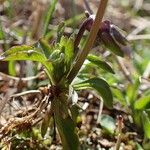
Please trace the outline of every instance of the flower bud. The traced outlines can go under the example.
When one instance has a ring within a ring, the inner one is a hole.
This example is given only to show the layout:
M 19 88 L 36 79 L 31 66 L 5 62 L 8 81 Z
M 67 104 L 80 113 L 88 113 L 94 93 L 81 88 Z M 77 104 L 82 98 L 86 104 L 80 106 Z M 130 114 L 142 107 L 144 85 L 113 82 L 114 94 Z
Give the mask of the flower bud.
M 124 56 L 124 54 L 130 55 L 130 50 L 128 46 L 127 48 L 127 43 L 128 43 L 124 35 L 119 32 L 118 28 L 108 20 L 106 20 L 102 22 L 99 30 L 98 35 L 99 42 L 101 42 L 110 50 L 117 55 L 118 55 L 122 57 Z M 91 15 L 87 18 L 86 23 L 86 30 L 90 31 L 91 28 L 94 21 L 95 17 L 94 15 Z
M 98 33 L 98 34 L 100 41 L 102 41 L 103 44 L 110 50 L 117 55 L 121 56 L 122 58 L 124 55 L 124 51 L 122 50 L 122 46 L 126 46 L 126 44 L 127 44 L 125 39 L 119 31 L 114 28 L 114 26 L 110 21 L 106 20 L 102 22 L 100 29 Z

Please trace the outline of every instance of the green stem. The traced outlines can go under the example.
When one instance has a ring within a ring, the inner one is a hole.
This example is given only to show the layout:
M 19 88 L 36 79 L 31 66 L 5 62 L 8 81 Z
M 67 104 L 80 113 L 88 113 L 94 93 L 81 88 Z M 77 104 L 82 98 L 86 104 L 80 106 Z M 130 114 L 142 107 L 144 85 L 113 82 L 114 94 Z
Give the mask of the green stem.
M 93 24 L 89 35 L 86 43 L 81 53 L 76 62 L 69 73 L 67 77 L 69 85 L 71 83 L 78 73 L 86 58 L 93 45 L 97 35 L 100 25 L 102 21 L 102 19 L 104 15 L 105 11 L 108 1 L 109 0 L 101 0 L 99 6 L 96 16 L 95 20 Z
M 52 20 L 52 16 L 55 10 L 56 5 L 58 1 L 59 0 L 53 0 L 50 4 L 50 6 L 46 15 L 47 15 L 46 18 L 44 28 L 43 36 L 45 36 L 46 35 L 48 31 L 48 27 L 51 20 Z
M 1 16 L 0 17 L 0 40 L 3 40 L 4 41 L 3 52 L 6 51 L 9 47 L 9 45 L 7 43 L 6 39 L 7 39 L 2 25 Z

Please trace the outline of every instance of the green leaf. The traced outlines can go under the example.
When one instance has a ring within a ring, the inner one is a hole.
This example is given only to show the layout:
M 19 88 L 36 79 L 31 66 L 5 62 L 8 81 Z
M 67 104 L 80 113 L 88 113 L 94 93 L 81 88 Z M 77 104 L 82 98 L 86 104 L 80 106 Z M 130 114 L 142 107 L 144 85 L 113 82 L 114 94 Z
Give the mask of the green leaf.
M 5 37 L 3 29 L 1 24 L 1 20 L 0 23 L 0 40 L 4 40 Z
M 138 78 L 140 77 L 136 78 L 135 82 L 133 84 L 129 84 L 128 88 L 127 89 L 127 95 L 126 93 L 128 101 L 131 107 L 135 107 L 133 106 L 137 96 L 138 96 L 138 89 L 140 85 L 140 78 Z
M 65 100 L 63 99 L 54 99 L 52 103 L 52 106 L 54 110 L 54 117 L 56 125 L 57 128 L 60 135 L 63 147 L 64 150 L 78 150 L 79 148 L 79 142 L 77 134 L 76 135 L 75 124 L 73 120 L 72 120 L 69 114 L 68 107 Z
M 145 137 L 142 143 L 143 149 L 144 150 L 150 150 L 150 139 L 149 139 Z
M 112 117 L 108 115 L 103 114 L 101 115 L 100 124 L 102 127 L 103 128 L 108 132 L 112 134 L 114 134 L 114 132 L 116 128 L 115 121 Z
M 50 44 L 44 39 L 40 39 L 39 42 L 42 49 L 46 57 L 49 58 L 50 54 L 51 54 L 53 49 L 52 45 L 48 45 Z
M 2 47 L 3 51 L 6 51 L 9 47 L 9 45 L 6 41 L 7 38 L 2 25 L 2 21 L 0 19 L 0 41 L 1 39 L 4 43 L 5 44 L 1 44 L 1 49 Z
M 79 113 L 79 109 L 76 105 L 72 105 L 70 109 L 72 116 L 72 118 L 75 124 L 77 124 Z
M 63 78 L 65 70 L 66 69 L 64 64 L 65 58 L 65 57 L 64 53 L 60 52 L 62 51 L 57 49 L 53 51 L 50 56 L 49 59 L 52 63 L 53 67 L 53 72 L 54 76 L 53 76 L 56 82 L 58 83 L 61 79 L 62 78 Z
M 61 38 L 63 35 L 65 28 L 65 23 L 63 22 L 61 22 L 58 27 L 57 32 L 57 43 L 59 43 L 61 39 Z
M 144 150 L 142 147 L 139 143 L 136 143 L 136 150 Z
M 53 51 L 49 57 L 49 60 L 53 62 L 57 62 L 57 61 L 60 57 L 61 51 L 57 49 Z
M 49 126 L 50 126 L 50 122 L 51 118 L 50 114 L 47 112 L 45 115 L 41 125 L 41 133 L 42 137 L 44 137 L 46 133 Z
M 85 14 L 83 13 L 78 15 L 72 16 L 72 17 L 65 21 L 65 25 L 68 26 L 73 26 L 74 22 L 75 19 L 78 23 L 79 22 L 84 19 L 85 19 Z
M 133 110 L 133 118 L 135 123 L 137 127 L 142 128 L 142 119 L 141 121 L 142 117 L 141 119 L 141 113 L 143 113 L 139 110 Z
M 32 47 L 25 46 L 21 47 L 23 46 L 21 46 L 14 48 L 14 47 L 11 49 L 10 49 L 4 53 L 0 55 L 0 61 L 12 61 L 17 60 L 21 61 L 26 60 L 36 61 L 41 63 L 46 67 L 47 71 L 46 71 L 48 76 L 51 80 L 51 82 L 54 82 L 52 77 L 53 75 L 52 76 L 53 72 L 53 67 L 51 62 L 47 60 L 48 59 L 44 56 L 45 55 L 35 50 L 29 49 Z M 22 48 L 24 49 L 21 49 Z
M 109 64 L 104 61 L 101 61 L 99 57 L 91 54 L 90 53 L 87 57 L 88 60 L 92 63 L 103 69 L 105 71 L 107 71 L 113 74 L 115 73 Z
M 74 88 L 78 90 L 84 89 L 91 88 L 97 91 L 99 95 L 100 94 L 101 95 L 104 101 L 104 103 L 108 108 L 112 108 L 113 104 L 113 97 L 109 86 L 107 82 L 104 80 L 100 78 L 91 78 L 91 79 L 84 81 L 80 83 L 74 85 Z
M 16 76 L 15 63 L 15 61 L 9 61 L 8 66 L 9 75 L 14 76 Z
M 139 109 L 137 110 L 145 109 L 145 108 L 150 102 L 150 95 L 142 97 L 141 98 L 137 100 L 134 104 L 134 109 Z
M 37 61 L 42 63 L 46 61 L 47 60 L 45 56 L 41 53 L 38 52 L 34 50 L 29 49 L 31 50 L 24 50 L 26 51 L 20 50 L 22 51 L 17 51 L 15 48 L 13 52 L 10 52 L 9 50 L 4 53 L 1 55 L 0 56 L 0 61 L 6 61 L 21 60 L 26 60 Z
M 111 90 L 114 96 L 115 98 L 116 96 L 116 99 L 124 105 L 128 104 L 126 102 L 126 100 L 121 90 L 119 88 L 118 90 L 116 86 L 116 88 L 112 87 Z
M 73 39 L 71 38 L 67 39 L 69 38 L 62 36 L 60 43 L 60 46 L 63 50 L 64 48 L 65 60 L 65 64 L 67 65 L 67 69 L 70 69 L 71 62 L 73 61 L 72 58 L 73 60 L 74 50 L 74 46 Z
M 31 46 L 23 45 L 21 46 L 14 46 L 6 51 L 5 54 L 6 56 L 12 54 L 23 51 L 27 51 L 35 49 Z
M 142 116 L 142 120 L 144 131 L 146 137 L 150 139 L 150 118 L 149 118 L 147 113 L 144 111 L 143 110 Z
M 47 16 L 45 18 L 44 25 L 44 29 L 43 36 L 45 36 L 48 32 L 48 28 L 50 21 L 51 23 L 53 13 L 54 13 L 56 5 L 58 0 L 52 0 L 50 3 L 48 10 L 49 11 L 45 11 L 47 12 L 45 16 Z

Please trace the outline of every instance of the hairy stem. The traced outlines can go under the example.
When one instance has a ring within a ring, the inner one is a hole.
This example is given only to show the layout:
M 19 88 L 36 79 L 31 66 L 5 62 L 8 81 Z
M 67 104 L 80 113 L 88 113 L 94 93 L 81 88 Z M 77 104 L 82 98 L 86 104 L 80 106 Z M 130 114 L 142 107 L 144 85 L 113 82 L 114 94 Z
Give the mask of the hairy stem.
M 67 77 L 68 81 L 68 83 L 71 83 L 74 78 L 75 78 L 84 62 L 87 56 L 93 45 L 97 35 L 100 25 L 102 21 L 102 19 L 104 15 L 108 0 L 101 0 L 99 6 L 96 16 L 95 20 L 93 24 L 89 35 L 85 45 L 81 53 L 76 62 L 69 73 Z
M 85 7 L 90 14 L 94 14 L 93 13 L 92 9 L 91 9 L 89 4 L 87 0 L 83 0 L 85 5 Z
M 77 54 L 78 51 L 77 50 L 77 49 L 81 40 L 82 37 L 86 29 L 86 27 L 88 23 L 88 19 L 86 19 L 81 26 L 78 33 L 74 42 L 74 49 Z M 76 51 L 77 51 L 77 52 L 76 52 Z
M 118 134 L 117 141 L 115 146 L 115 150 L 119 150 L 120 148 L 121 141 L 122 135 L 123 123 L 123 119 L 121 115 L 119 115 L 118 117 L 117 115 L 118 129 Z

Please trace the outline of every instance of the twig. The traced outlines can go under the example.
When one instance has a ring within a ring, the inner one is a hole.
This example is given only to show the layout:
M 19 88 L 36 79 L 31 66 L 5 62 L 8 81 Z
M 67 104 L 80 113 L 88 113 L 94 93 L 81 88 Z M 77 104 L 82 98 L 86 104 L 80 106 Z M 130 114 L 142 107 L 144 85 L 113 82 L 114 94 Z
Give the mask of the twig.
M 87 11 L 91 14 L 93 14 L 93 12 L 89 5 L 90 4 L 86 1 L 88 0 L 84 0 L 84 3 Z
M 139 17 L 138 19 L 132 19 L 131 21 L 131 25 L 135 26 L 137 28 L 133 29 L 133 31 L 129 34 L 128 34 L 127 38 L 133 35 L 136 35 L 146 28 L 148 28 L 150 25 L 150 21 L 144 18 Z
M 10 100 L 8 95 L 6 95 L 4 99 L 0 98 L 1 99 L 0 108 L 0 116 L 7 102 Z
M 32 123 L 32 127 L 36 125 L 43 120 L 42 116 L 41 118 L 39 118 Z
M 100 26 L 102 21 L 102 19 L 104 15 L 108 0 L 101 0 L 99 6 L 96 16 L 95 20 L 93 24 L 89 35 L 86 43 L 81 53 L 76 62 L 69 73 L 67 77 L 68 81 L 68 83 L 71 83 L 72 81 L 78 73 L 86 58 L 93 45 L 95 40 Z
M 23 96 L 29 94 L 34 94 L 36 93 L 39 94 L 37 93 L 41 94 L 41 91 L 39 90 L 29 90 L 31 91 L 27 91 L 15 94 L 11 95 L 11 98 L 16 97 Z
M 119 150 L 120 148 L 121 141 L 122 133 L 123 123 L 123 119 L 121 115 L 120 114 L 117 118 L 118 128 L 118 135 L 116 144 L 115 149 L 115 150 Z
M 150 82 L 150 79 L 146 78 L 143 76 L 144 77 L 140 77 L 143 79 L 149 82 Z
M 147 40 L 145 39 L 149 40 L 150 38 L 150 34 L 143 34 L 141 35 L 131 35 L 126 38 L 130 41 L 133 40 Z
M 90 91 L 91 94 L 92 92 L 92 96 L 93 95 L 100 100 L 99 108 L 97 120 L 97 124 L 99 124 L 101 120 L 101 115 L 103 110 L 104 102 L 102 98 L 95 92 L 94 91 Z
M 119 65 L 122 72 L 126 79 L 131 83 L 133 83 L 131 77 L 130 78 L 130 73 L 129 72 L 119 58 L 117 56 L 115 57 L 118 64 Z
M 35 76 L 28 77 L 24 78 L 15 77 L 5 74 L 1 72 L 0 71 L 0 76 L 4 78 L 12 79 L 13 80 L 20 81 L 20 79 L 23 81 L 28 81 L 33 80 L 38 78 L 42 75 L 43 75 L 44 72 L 41 72 Z
M 99 110 L 98 115 L 97 124 L 99 124 L 101 120 L 101 116 L 103 108 L 104 103 L 102 99 L 100 99 Z
M 143 0 L 136 0 L 135 3 L 134 8 L 136 11 L 140 10 L 143 4 Z

